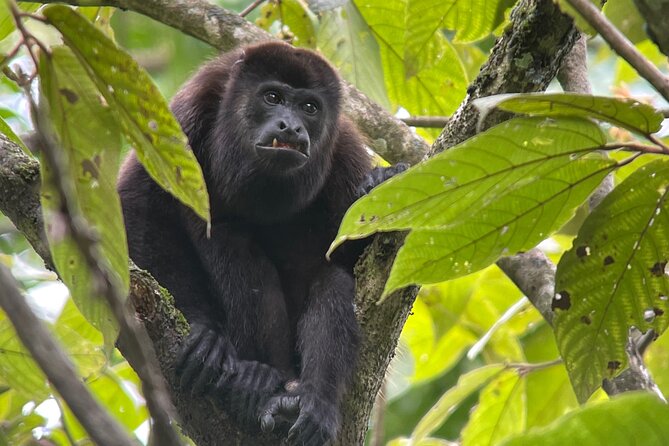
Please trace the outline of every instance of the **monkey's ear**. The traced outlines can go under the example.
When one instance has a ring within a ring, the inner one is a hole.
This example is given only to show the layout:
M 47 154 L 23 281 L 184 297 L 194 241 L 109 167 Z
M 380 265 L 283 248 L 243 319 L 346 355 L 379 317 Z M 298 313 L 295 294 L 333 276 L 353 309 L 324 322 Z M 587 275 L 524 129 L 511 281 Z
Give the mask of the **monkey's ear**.
M 224 86 L 229 76 L 229 61 L 219 59 L 212 61 L 199 70 L 176 95 L 171 102 L 171 109 L 188 138 L 192 149 L 197 153 L 201 144 L 205 139 L 208 131 L 213 128 L 224 91 Z

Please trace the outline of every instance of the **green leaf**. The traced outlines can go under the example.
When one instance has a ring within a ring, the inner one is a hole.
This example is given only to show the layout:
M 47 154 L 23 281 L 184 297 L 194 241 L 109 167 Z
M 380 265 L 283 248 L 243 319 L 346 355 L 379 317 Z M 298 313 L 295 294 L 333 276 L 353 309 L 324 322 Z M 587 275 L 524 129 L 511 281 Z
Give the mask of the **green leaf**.
M 448 115 L 455 111 L 464 96 L 467 84 L 463 66 L 456 51 L 442 33 L 433 32 L 424 46 L 430 49 L 429 54 L 409 52 L 407 46 L 407 38 L 412 32 L 408 19 L 409 0 L 399 0 L 390 2 L 383 0 L 356 0 L 355 4 L 372 31 L 379 45 L 386 87 L 390 101 L 394 107 L 402 107 L 414 115 Z
M 317 20 L 314 14 L 309 10 L 309 6 L 302 0 L 283 0 L 279 2 L 268 2 L 263 5 L 260 11 L 260 16 L 256 21 L 256 25 L 271 32 L 273 23 L 279 22 L 281 32 L 283 32 L 283 27 L 287 26 L 292 35 L 291 43 L 298 47 L 316 48 L 316 34 L 314 26 Z
M 614 162 L 592 152 L 606 142 L 597 124 L 581 119 L 548 119 L 524 118 L 506 122 L 434 157 L 389 180 L 355 203 L 346 214 L 330 252 L 345 240 L 365 237 L 376 231 L 412 230 L 398 254 L 383 296 L 404 285 L 434 283 L 474 272 L 492 263 L 503 255 L 530 248 L 559 228 L 613 167 Z M 484 160 L 480 165 L 471 160 Z
M 0 0 L 0 40 L 5 38 L 15 30 L 15 24 L 9 8 L 7 0 Z M 18 5 L 19 9 L 24 12 L 31 13 L 43 6 L 39 3 L 27 3 L 23 2 Z
M 126 53 L 120 49 L 96 27 L 71 8 L 60 5 L 49 5 L 42 10 L 46 18 L 63 34 L 66 44 L 70 46 L 81 62 L 88 70 L 105 99 L 120 121 L 122 129 L 134 146 L 139 160 L 158 184 L 196 212 L 204 220 L 209 221 L 209 201 L 201 170 L 192 152 L 187 147 L 187 139 L 176 120 L 171 113 L 165 100 L 147 73 Z
M 4 134 L 8 138 L 15 143 L 22 149 L 24 153 L 32 157 L 32 155 L 30 151 L 25 145 L 18 135 L 16 135 L 9 125 L 5 121 L 5 120 L 0 117 L 0 133 Z M 2 0 L 0 0 L 1 4 Z
M 40 62 L 41 94 L 48 105 L 48 117 L 57 135 L 58 145 L 67 161 L 67 166 L 72 177 L 79 210 L 99 237 L 99 245 L 104 267 L 115 277 L 123 295 L 127 294 L 129 283 L 128 254 L 120 202 L 115 186 L 118 170 L 121 145 L 118 126 L 109 106 L 75 56 L 66 46 L 52 47 L 51 55 L 42 55 Z M 117 332 L 116 324 L 104 297 L 94 294 L 94 283 L 83 256 L 73 239 L 62 230 L 61 200 L 53 184 L 51 167 L 44 159 L 42 181 L 41 198 L 47 235 L 54 262 L 61 278 L 68 287 L 77 305 L 88 320 L 103 333 L 107 342 L 111 344 L 115 340 Z
M 407 46 L 414 55 L 425 51 L 429 52 L 429 41 L 438 34 L 442 33 L 444 28 L 456 31 L 453 41 L 459 43 L 466 43 L 476 41 L 488 36 L 497 26 L 503 22 L 505 11 L 514 4 L 516 0 L 412 0 L 408 1 L 407 19 L 409 26 L 409 36 L 407 40 Z
M 21 395 L 34 400 L 40 401 L 46 398 L 49 394 L 49 390 L 46 378 L 41 370 L 34 361 L 29 352 L 27 352 L 18 337 L 9 319 L 0 320 L 0 378 Z
M 664 118 L 661 113 L 651 106 L 637 101 L 633 99 L 596 96 L 568 93 L 554 93 L 550 94 L 534 93 L 535 94 L 499 95 L 477 100 L 478 106 L 486 109 L 495 106 L 503 110 L 531 115 L 546 116 L 570 116 L 591 118 L 609 123 L 622 128 L 645 135 L 649 135 L 658 131 Z
M 419 422 L 412 433 L 411 440 L 417 443 L 439 428 L 448 418 L 452 413 L 465 399 L 485 385 L 492 379 L 499 375 L 504 370 L 504 366 L 500 364 L 495 364 L 482 367 L 474 370 L 460 377 L 456 385 L 447 391 L 438 401 L 423 417 Z
M 127 433 L 132 435 L 134 430 L 142 423 L 147 420 L 148 414 L 145 405 L 138 406 L 135 402 L 122 381 L 116 374 L 113 369 L 108 369 L 105 373 L 94 378 L 87 383 L 88 388 L 95 397 L 120 424 L 126 428 Z M 67 406 L 63 404 L 63 414 L 66 424 L 70 430 L 71 434 L 75 440 L 81 440 L 88 437 L 87 433 Z
M 462 431 L 462 446 L 494 445 L 507 438 L 524 430 L 526 423 L 525 379 L 516 370 L 510 370 L 500 375 L 487 385 L 481 392 L 478 406 L 473 410 L 468 423 Z
M 645 21 L 634 4 L 634 0 L 608 0 L 601 10 L 615 27 L 623 33 L 632 43 L 636 44 L 648 38 L 644 29 L 645 25 Z
M 558 345 L 579 401 L 583 402 L 600 386 L 603 378 L 610 378 L 622 370 L 628 362 L 625 350 L 629 327 L 634 326 L 643 331 L 653 327 L 660 334 L 667 328 L 669 316 L 669 276 L 666 267 L 669 260 L 669 207 L 667 203 L 669 192 L 669 161 L 659 160 L 643 166 L 613 190 L 584 222 L 571 250 L 564 254 L 558 266 L 556 277 L 556 296 L 552 305 L 556 314 L 554 325 Z
M 390 105 L 385 86 L 379 47 L 373 36 L 369 27 L 362 18 L 360 13 L 352 2 L 347 2 L 345 5 L 331 10 L 325 11 L 320 14 L 320 23 L 317 36 L 319 44 L 319 49 L 338 69 L 343 78 L 350 82 L 372 99 L 385 108 L 390 110 Z
M 2 319 L 0 323 L 0 378 L 12 388 L 25 397 L 38 401 L 45 399 L 50 393 L 46 378 L 40 368 L 34 361 L 19 339 L 9 319 Z M 106 364 L 106 359 L 101 349 L 98 345 L 80 337 L 79 334 L 66 325 L 58 324 L 50 327 L 55 337 L 63 347 L 74 362 L 80 375 L 85 377 L 98 371 Z
M 569 413 L 543 429 L 538 429 L 503 443 L 503 446 L 562 446 L 567 444 L 594 446 L 629 446 L 633 445 L 654 446 L 666 446 L 669 442 L 669 406 L 650 393 L 625 393 L 611 400 L 595 403 L 581 408 Z

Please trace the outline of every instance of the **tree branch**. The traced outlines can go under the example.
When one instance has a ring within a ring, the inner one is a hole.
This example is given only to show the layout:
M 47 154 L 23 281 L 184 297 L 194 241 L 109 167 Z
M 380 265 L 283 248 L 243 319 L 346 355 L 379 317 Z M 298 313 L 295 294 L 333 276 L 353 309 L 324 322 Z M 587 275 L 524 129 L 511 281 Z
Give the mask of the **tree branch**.
M 5 311 L 15 328 L 17 334 L 20 339 L 47 377 L 50 383 L 60 394 L 79 421 L 91 437 L 94 442 L 101 445 L 133 446 L 135 444 L 121 427 L 93 398 L 76 371 L 74 366 L 67 355 L 53 339 L 51 335 L 43 324 L 34 314 L 19 291 L 11 274 L 4 266 L 0 264 L 0 305 Z
M 589 0 L 567 0 L 572 7 L 598 32 L 617 54 L 623 58 L 667 100 L 669 101 L 669 78 L 663 75 L 662 72 L 643 56 L 636 48 Z

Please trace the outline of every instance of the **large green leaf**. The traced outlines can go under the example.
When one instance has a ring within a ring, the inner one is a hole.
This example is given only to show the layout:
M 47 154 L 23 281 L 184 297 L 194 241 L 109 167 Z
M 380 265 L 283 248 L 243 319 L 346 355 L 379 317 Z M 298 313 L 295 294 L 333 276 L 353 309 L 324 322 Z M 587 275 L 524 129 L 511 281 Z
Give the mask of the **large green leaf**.
M 478 106 L 487 109 L 494 106 L 504 110 L 531 115 L 548 116 L 569 116 L 586 117 L 610 123 L 647 136 L 658 131 L 664 118 L 661 113 L 651 106 L 632 99 L 607 97 L 568 93 L 555 93 L 549 94 L 537 93 L 523 94 L 498 95 L 477 100 Z
M 462 446 L 487 446 L 496 444 L 505 439 L 524 430 L 526 423 L 526 417 L 525 378 L 515 370 L 510 370 L 500 375 L 487 385 L 481 392 L 478 406 L 473 410 L 468 423 L 462 431 Z
M 120 203 L 115 186 L 121 146 L 119 130 L 111 110 L 78 60 L 67 47 L 53 47 L 50 55 L 42 55 L 40 63 L 41 93 L 48 107 L 48 117 L 58 138 L 58 147 L 66 159 L 80 211 L 99 237 L 103 266 L 116 277 L 123 295 L 127 294 L 129 280 L 127 247 Z M 93 279 L 79 249 L 69 234 L 63 232 L 60 197 L 53 184 L 51 167 L 44 159 L 42 181 L 41 198 L 48 239 L 54 262 L 61 278 L 68 287 L 77 305 L 88 320 L 104 334 L 107 342 L 112 343 L 116 336 L 116 326 L 106 300 L 101 296 L 95 295 Z
M 492 379 L 499 375 L 504 370 L 504 366 L 499 364 L 493 364 L 472 371 L 460 377 L 456 385 L 447 391 L 427 413 L 423 417 L 419 422 L 412 433 L 411 438 L 413 442 L 418 443 L 440 427 L 452 413 L 465 399 L 485 385 Z
M 320 50 L 338 69 L 341 75 L 372 99 L 389 110 L 390 105 L 384 84 L 384 77 L 378 45 L 373 36 L 369 27 L 362 18 L 355 5 L 350 1 L 343 6 L 323 12 L 319 15 L 320 23 L 317 36 Z
M 356 0 L 355 4 L 372 31 L 379 45 L 386 86 L 390 100 L 395 107 L 402 107 L 414 115 L 448 115 L 455 111 L 465 93 L 467 82 L 463 66 L 456 51 L 442 33 L 432 32 L 424 46 L 430 49 L 429 57 L 422 57 L 422 53 L 407 52 L 407 37 L 412 31 L 408 19 L 409 0 L 398 0 L 389 2 L 385 0 Z
M 155 181 L 203 218 L 209 222 L 209 201 L 201 170 L 193 154 L 187 147 L 187 140 L 178 123 L 171 113 L 165 100 L 147 73 L 126 53 L 119 48 L 97 28 L 73 9 L 60 5 L 49 5 L 42 10 L 45 16 L 62 34 L 65 40 L 91 75 L 105 99 L 119 119 L 124 132 L 136 149 L 138 158 Z
M 564 254 L 558 266 L 556 278 L 556 297 L 552 303 L 556 313 L 554 326 L 559 348 L 579 400 L 584 401 L 600 386 L 603 378 L 613 376 L 622 370 L 628 362 L 625 350 L 629 327 L 634 326 L 644 331 L 652 327 L 661 334 L 669 325 L 669 277 L 667 267 L 669 259 L 669 161 L 659 160 L 643 166 L 617 187 L 585 220 L 571 250 Z
M 561 446 L 568 445 L 607 446 L 666 446 L 669 442 L 669 406 L 650 393 L 627 393 L 608 401 L 596 403 L 571 412 L 556 421 L 551 425 L 543 429 L 538 429 L 503 443 L 503 446 Z
M 407 20 L 409 25 L 409 34 L 407 46 L 411 53 L 418 54 L 425 51 L 429 52 L 429 41 L 437 34 L 443 33 L 443 29 L 455 30 L 454 42 L 463 43 L 479 40 L 491 34 L 493 30 L 503 22 L 505 11 L 514 4 L 517 0 L 408 0 Z
M 506 122 L 455 147 L 389 180 L 355 203 L 347 212 L 331 251 L 345 240 L 365 237 L 376 231 L 411 230 L 394 264 L 384 295 L 404 285 L 434 283 L 470 273 L 487 266 L 501 256 L 532 247 L 566 222 L 581 203 L 613 167 L 614 162 L 592 152 L 606 142 L 598 126 L 588 120 L 523 118 Z

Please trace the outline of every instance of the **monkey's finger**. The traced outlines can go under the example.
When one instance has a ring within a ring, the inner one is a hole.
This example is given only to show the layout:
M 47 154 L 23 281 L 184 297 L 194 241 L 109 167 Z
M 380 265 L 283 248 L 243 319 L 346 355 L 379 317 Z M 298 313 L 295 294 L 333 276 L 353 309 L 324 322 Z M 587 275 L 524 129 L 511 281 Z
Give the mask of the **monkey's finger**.
M 192 324 L 190 333 L 186 338 L 179 352 L 175 361 L 175 372 L 180 375 L 183 368 L 184 368 L 189 358 L 191 353 L 199 343 L 201 338 L 202 333 L 205 329 L 204 325 L 196 324 Z
M 279 406 L 281 397 L 275 397 L 270 399 L 263 410 L 260 415 L 261 427 L 262 431 L 266 433 L 273 431 L 275 425 L 275 421 L 274 417 L 278 414 L 278 406 Z
M 298 445 L 307 445 L 309 440 L 314 436 L 318 434 L 318 425 L 306 415 L 301 414 L 289 431 L 288 435 L 288 439 L 291 444 Z
M 192 395 L 202 395 L 209 386 L 217 380 L 223 359 L 224 350 L 224 340 L 219 337 L 214 343 L 207 355 L 204 365 L 199 374 L 196 378 L 193 384 Z
M 268 433 L 273 431 L 275 426 L 275 421 L 273 416 L 271 413 L 263 412 L 260 417 L 260 421 L 261 429 L 264 433 Z
M 201 371 L 211 347 L 213 341 L 215 336 L 214 332 L 208 332 L 203 335 L 197 347 L 192 352 L 181 373 L 180 385 L 184 388 L 188 388 L 194 380 L 198 373 Z

